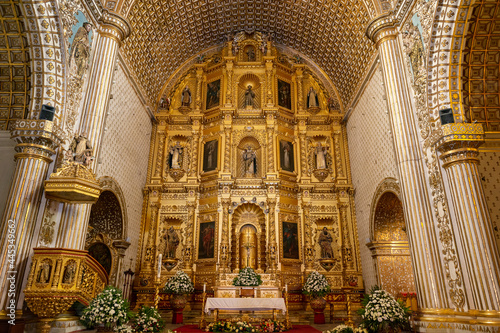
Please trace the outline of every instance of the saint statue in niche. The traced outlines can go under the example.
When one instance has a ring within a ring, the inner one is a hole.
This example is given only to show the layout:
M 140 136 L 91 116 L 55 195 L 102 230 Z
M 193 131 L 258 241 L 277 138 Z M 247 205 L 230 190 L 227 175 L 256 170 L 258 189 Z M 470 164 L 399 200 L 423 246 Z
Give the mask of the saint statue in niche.
M 189 107 L 191 103 L 192 99 L 191 96 L 191 92 L 189 88 L 189 87 L 186 86 L 183 90 L 181 96 L 181 105 L 184 107 Z
M 51 266 L 47 261 L 42 261 L 41 263 L 41 267 L 38 274 L 37 281 L 39 283 L 48 283 L 50 278 Z
M 175 145 L 170 148 L 169 165 L 170 169 L 180 169 L 181 167 L 183 148 L 178 141 Z
M 72 283 L 75 276 L 76 270 L 76 263 L 73 261 L 71 261 L 66 267 L 64 271 L 62 283 L 66 284 L 70 284 Z
M 89 33 L 92 29 L 92 25 L 88 22 L 84 22 L 80 28 L 77 31 L 71 45 L 69 62 L 70 64 L 70 71 L 79 79 L 81 79 L 85 73 L 88 66 L 88 60 L 90 56 L 90 48 Z
M 310 108 L 312 108 L 319 107 L 319 103 L 317 94 L 314 88 L 312 87 L 310 87 L 310 89 L 308 93 L 307 103 L 307 107 Z
M 174 226 L 170 226 L 170 227 L 166 233 L 164 234 L 163 238 L 166 243 L 166 244 L 164 252 L 164 258 L 175 258 L 176 252 L 176 250 L 180 242 L 180 239 L 176 231 L 173 227 Z
M 327 148 L 322 146 L 321 142 L 320 144 L 319 142 L 318 145 L 316 147 L 316 153 L 315 151 L 316 157 L 316 169 L 325 169 L 327 168 L 326 157 L 327 153 L 326 150 Z
M 321 258 L 324 259 L 331 259 L 334 257 L 333 252 L 332 246 L 333 238 L 332 236 L 326 227 L 324 227 L 322 232 L 321 232 L 319 237 L 318 242 L 321 248 Z
M 255 93 L 252 89 L 252 85 L 248 85 L 247 89 L 245 92 L 245 107 L 254 107 L 254 103 Z
M 256 153 L 252 147 L 248 146 L 244 151 L 243 154 L 243 158 L 245 171 L 245 175 L 255 176 L 256 174 Z
M 252 62 L 256 60 L 256 56 L 255 53 L 254 48 L 250 46 L 247 50 L 246 55 L 247 53 L 247 61 Z

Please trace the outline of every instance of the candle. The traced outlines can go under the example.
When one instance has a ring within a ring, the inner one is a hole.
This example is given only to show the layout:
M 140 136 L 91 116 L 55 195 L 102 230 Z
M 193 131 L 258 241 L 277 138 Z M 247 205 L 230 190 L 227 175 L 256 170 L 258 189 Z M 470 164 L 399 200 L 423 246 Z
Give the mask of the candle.
M 206 283 L 204 283 L 203 287 L 203 291 L 205 294 L 206 290 Z
M 288 287 L 286 282 L 285 288 L 285 292 L 288 292 Z
M 161 277 L 161 273 L 162 259 L 162 254 L 159 254 L 158 259 L 158 264 L 157 277 L 159 278 Z

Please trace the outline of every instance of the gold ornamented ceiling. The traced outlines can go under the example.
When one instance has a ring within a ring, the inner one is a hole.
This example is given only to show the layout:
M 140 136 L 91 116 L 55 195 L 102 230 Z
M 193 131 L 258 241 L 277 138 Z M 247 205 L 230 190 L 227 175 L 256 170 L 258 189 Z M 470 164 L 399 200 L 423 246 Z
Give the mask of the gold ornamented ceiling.
M 483 123 L 485 131 L 500 131 L 500 1 L 478 1 L 474 5 L 469 22 L 469 28 L 463 50 L 462 76 L 463 100 L 464 111 L 466 118 L 473 122 Z
M 29 84 L 30 76 L 29 53 L 21 9 L 17 1 L 12 0 L 10 1 L 0 1 L 0 130 L 7 130 L 16 119 L 21 119 L 26 117 L 29 100 Z
M 138 0 L 132 6 L 127 17 L 133 28 L 132 34 L 124 43 L 122 51 L 130 66 L 135 73 L 146 92 L 150 101 L 155 101 L 169 76 L 184 62 L 198 53 L 214 45 L 221 45 L 227 40 L 227 36 L 244 30 L 255 30 L 272 35 L 273 42 L 293 48 L 309 58 L 325 71 L 337 89 L 344 105 L 348 105 L 375 50 L 372 44 L 364 34 L 366 26 L 374 10 L 370 1 L 368 6 L 361 0 L 257 0 L 253 1 L 239 0 Z

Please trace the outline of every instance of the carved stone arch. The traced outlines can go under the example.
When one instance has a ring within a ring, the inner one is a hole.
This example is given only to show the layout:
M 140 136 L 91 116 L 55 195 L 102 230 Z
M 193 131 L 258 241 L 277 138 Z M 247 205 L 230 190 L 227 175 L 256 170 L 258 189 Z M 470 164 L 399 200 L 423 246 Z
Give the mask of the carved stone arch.
M 386 178 L 377 188 L 372 203 L 371 219 L 370 224 L 372 241 L 366 245 L 371 249 L 374 262 L 378 285 L 392 294 L 393 296 L 398 297 L 401 293 L 416 292 L 408 240 L 404 218 L 403 206 L 400 197 L 400 190 L 399 183 L 393 178 Z
M 126 206 L 125 197 L 121 188 L 118 183 L 114 178 L 107 176 L 103 176 L 98 179 L 100 185 L 104 191 L 108 191 L 112 192 L 118 201 L 121 210 L 122 232 L 120 239 L 126 240 L 128 236 L 128 219 Z
M 394 194 L 401 201 L 401 188 L 397 179 L 391 177 L 387 177 L 383 181 L 379 183 L 372 199 L 370 214 L 370 239 L 374 241 L 374 224 L 376 209 L 380 199 L 385 193 L 390 192 Z
M 235 209 L 231 219 L 231 270 L 237 270 L 240 266 L 239 255 L 240 257 L 239 231 L 246 225 L 251 225 L 257 229 L 257 260 L 256 267 L 258 271 L 263 271 L 266 265 L 267 259 L 265 258 L 266 248 L 266 236 L 267 232 L 266 227 L 266 218 L 265 213 L 259 205 L 251 203 L 245 203 L 240 205 Z

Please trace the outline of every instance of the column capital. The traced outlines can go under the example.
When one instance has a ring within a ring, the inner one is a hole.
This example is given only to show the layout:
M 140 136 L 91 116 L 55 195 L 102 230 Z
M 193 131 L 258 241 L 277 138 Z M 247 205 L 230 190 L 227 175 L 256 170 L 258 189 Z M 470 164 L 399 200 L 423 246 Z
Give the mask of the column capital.
M 384 14 L 373 19 L 369 22 L 365 32 L 366 36 L 375 43 L 377 49 L 380 42 L 386 39 L 394 39 L 397 35 L 397 21 L 393 18 L 392 14 L 388 13 L 389 14 Z
M 456 163 L 465 162 L 469 162 L 478 163 L 478 147 L 484 143 L 485 137 L 483 128 L 481 124 L 461 123 L 455 123 L 453 124 L 447 124 L 442 126 L 442 135 L 434 143 L 434 145 L 441 154 L 440 158 L 444 161 L 443 167 L 446 168 Z
M 17 153 L 14 157 L 19 158 L 23 158 L 28 157 L 41 158 L 49 163 L 52 162 L 51 157 L 62 141 L 62 134 L 60 130 L 53 122 L 46 120 L 17 120 L 11 132 L 11 139 L 15 140 L 17 144 L 15 148 Z
M 127 19 L 123 17 L 117 13 L 107 10 L 103 10 L 103 15 L 99 18 L 100 28 L 100 35 L 106 35 L 114 39 L 119 43 L 126 39 L 130 34 L 132 29 L 130 24 Z

